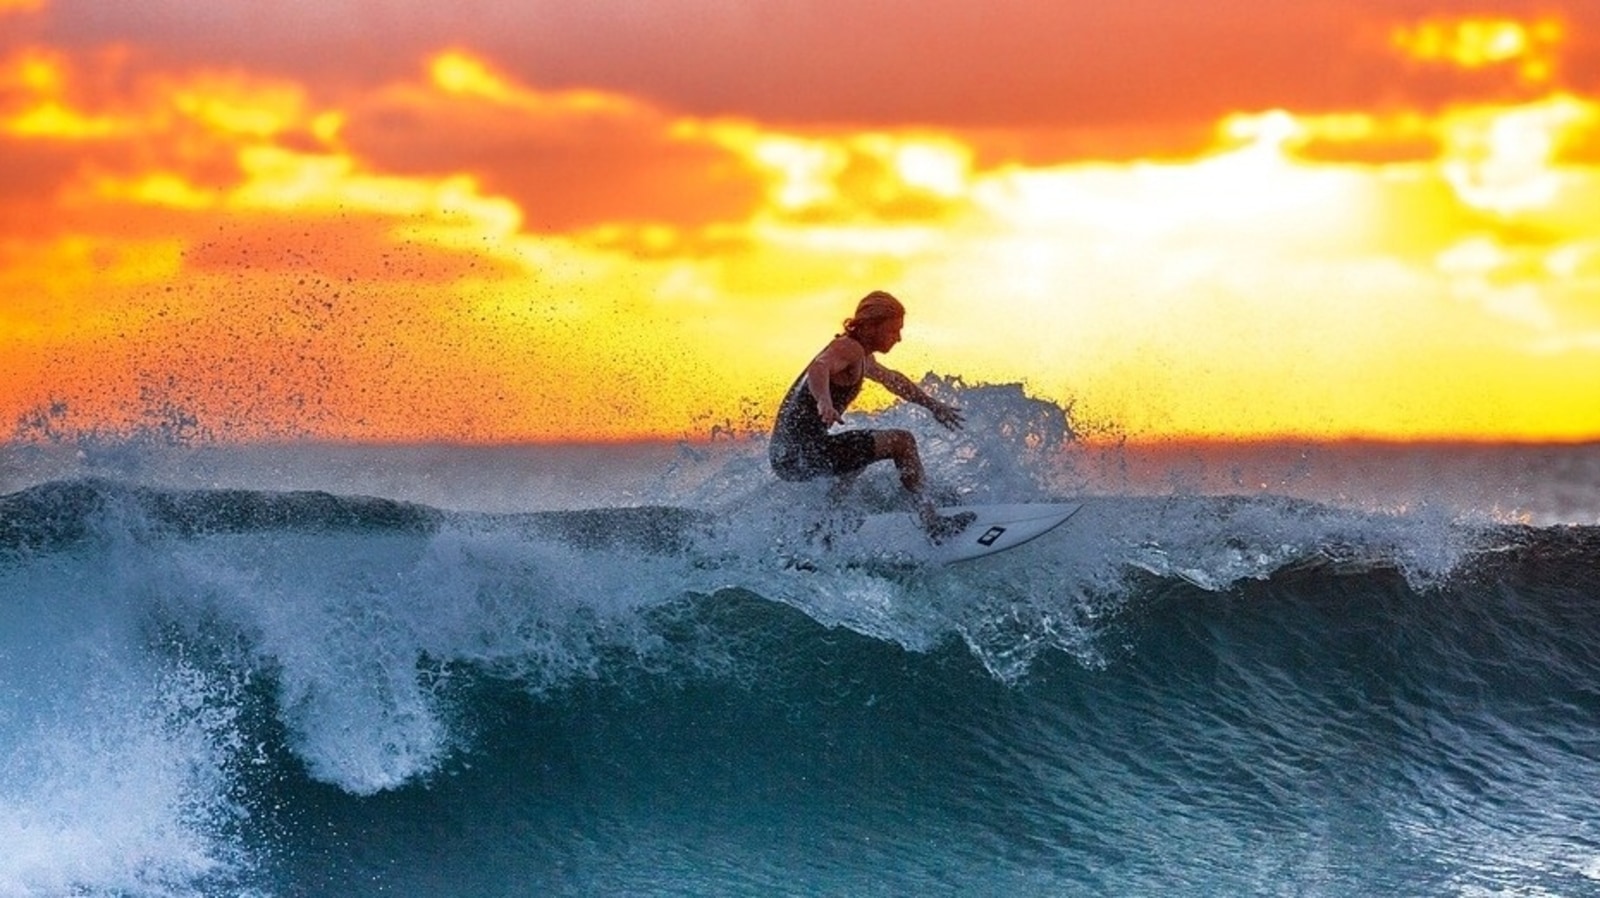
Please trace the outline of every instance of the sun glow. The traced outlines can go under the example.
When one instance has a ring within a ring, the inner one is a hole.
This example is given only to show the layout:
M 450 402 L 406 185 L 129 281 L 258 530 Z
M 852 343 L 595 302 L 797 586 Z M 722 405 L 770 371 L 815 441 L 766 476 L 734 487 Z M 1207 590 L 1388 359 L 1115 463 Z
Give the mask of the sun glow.
M 1129 437 L 1570 437 L 1600 434 L 1591 391 L 1600 350 L 1600 98 L 1559 80 L 1579 34 L 1565 18 L 1429 18 L 1380 30 L 1424 78 L 1501 86 L 1443 102 L 1296 103 L 1292 94 L 1204 119 L 1211 127 L 1153 151 L 1085 157 L 1041 141 L 1023 153 L 992 126 L 786 124 L 752 115 L 699 114 L 617 88 L 549 87 L 460 41 L 421 52 L 399 73 L 333 85 L 230 66 L 173 67 L 131 50 L 14 45 L 0 61 L 0 152 L 15 172 L 0 189 L 0 417 L 13 419 L 62 394 L 109 417 L 137 406 L 151 385 L 238 438 L 297 433 L 352 439 L 574 439 L 700 433 L 708 421 L 763 427 L 769 403 L 868 288 L 892 289 L 913 309 L 894 367 L 1020 382 Z
M 1462 199 L 1474 207 L 1504 214 L 1548 207 L 1557 201 L 1567 180 L 1554 165 L 1555 156 L 1563 144 L 1586 132 L 1592 133 L 1600 119 L 1600 106 L 1566 95 L 1556 95 L 1546 100 L 1515 107 L 1474 110 L 1450 116 L 1443 127 L 1448 155 L 1444 172 Z
M 777 135 L 749 137 L 748 148 L 754 160 L 771 172 L 775 179 L 773 197 L 779 208 L 792 211 L 825 204 L 836 198 L 835 180 L 844 167 L 846 155 L 842 149 L 820 140 L 808 140 Z
M 906 184 L 931 191 L 944 197 L 953 198 L 964 194 L 969 185 L 971 154 L 969 150 L 951 141 L 912 141 L 892 149 L 896 172 Z

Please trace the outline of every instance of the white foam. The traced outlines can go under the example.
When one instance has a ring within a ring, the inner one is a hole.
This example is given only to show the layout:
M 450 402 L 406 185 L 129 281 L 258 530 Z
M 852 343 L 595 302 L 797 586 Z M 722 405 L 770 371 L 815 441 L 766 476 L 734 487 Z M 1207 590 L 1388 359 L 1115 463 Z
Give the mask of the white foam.
M 29 571 L 0 571 L 0 667 L 5 688 L 0 704 L 0 896 L 56 896 L 68 894 L 188 895 L 237 869 L 238 857 L 226 834 L 234 815 L 226 772 L 232 705 L 216 702 L 216 684 L 181 663 L 155 664 L 139 644 L 140 631 L 106 590 L 115 580 L 64 565 L 36 565 Z
M 346 534 L 274 532 L 213 536 L 172 546 L 170 562 L 190 585 L 170 600 L 188 605 L 178 616 L 215 621 L 244 635 L 247 657 L 234 659 L 277 683 L 279 712 L 291 735 L 293 749 L 312 777 L 359 796 L 391 789 L 427 776 L 457 745 L 448 687 L 453 665 L 469 664 L 521 680 L 534 690 L 595 675 L 607 650 L 647 655 L 660 640 L 646 628 L 636 610 L 677 597 L 682 585 L 652 571 L 672 563 L 631 552 L 585 552 L 526 532 L 512 520 L 496 527 L 461 523 L 429 536 L 407 533 Z
M 712 521 L 684 553 L 630 547 L 578 548 L 513 517 L 454 518 L 436 533 L 266 530 L 186 539 L 152 536 L 128 516 L 107 518 L 91 561 L 64 554 L 13 572 L 5 591 L 31 590 L 33 601 L 5 603 L 0 658 L 12 686 L 0 720 L 19 742 L 1 785 L 0 833 L 22 848 L 0 860 L 0 885 L 26 895 L 61 883 L 179 882 L 231 863 L 227 839 L 195 809 L 227 810 L 227 766 L 239 751 L 233 722 L 203 710 L 234 705 L 206 697 L 221 686 L 190 676 L 146 643 L 152 619 L 237 634 L 221 667 L 244 677 L 270 677 L 292 749 L 311 776 L 357 796 L 393 789 L 429 776 L 460 745 L 449 679 L 459 666 L 487 669 L 541 690 L 604 673 L 607 662 L 651 664 L 668 650 L 647 613 L 684 596 L 734 587 L 789 604 L 826 626 L 847 628 L 918 652 L 959 638 L 997 678 L 1023 677 L 1041 652 L 1060 650 L 1091 666 L 1106 663 L 1098 635 L 1124 605 L 1139 569 L 1221 590 L 1324 552 L 1358 564 L 1392 564 L 1420 585 L 1450 572 L 1471 545 L 1448 513 L 1374 514 L 1274 497 L 1094 496 L 1070 524 L 1023 548 L 967 567 L 909 572 L 819 552 L 806 535 L 807 525 L 833 514 L 825 483 L 779 484 L 767 468 L 762 438 L 683 449 L 647 467 L 626 453 L 595 463 L 590 475 L 605 482 L 611 465 L 628 473 L 629 500 L 709 509 Z M 934 493 L 958 501 L 1045 501 L 1080 491 L 1064 411 L 1017 388 L 929 382 L 967 411 L 967 429 L 949 434 L 908 406 L 852 415 L 852 426 L 903 426 L 918 432 Z M 863 477 L 846 501 L 851 514 L 899 507 L 906 501 L 891 467 L 878 464 Z M 96 657 L 102 700 L 83 705 L 66 663 L 38 660 L 34 643 L 58 658 Z M 78 845 L 95 859 L 72 861 L 50 845 Z M 809 552 L 809 567 L 784 561 Z M 95 837 L 116 842 L 92 851 Z M 67 781 L 95 784 L 74 792 Z

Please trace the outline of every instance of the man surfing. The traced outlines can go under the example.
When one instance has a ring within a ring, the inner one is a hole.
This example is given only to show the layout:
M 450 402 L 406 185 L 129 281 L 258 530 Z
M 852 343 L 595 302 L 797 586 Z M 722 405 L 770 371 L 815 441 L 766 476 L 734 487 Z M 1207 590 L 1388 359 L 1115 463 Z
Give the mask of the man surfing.
M 770 463 L 777 477 L 787 481 L 803 481 L 826 475 L 839 478 L 831 495 L 841 496 L 868 465 L 881 460 L 893 460 L 901 482 L 913 498 L 923 527 L 936 542 L 960 532 L 972 519 L 971 513 L 942 518 L 923 492 L 924 470 L 913 434 L 903 429 L 829 431 L 859 393 L 865 379 L 873 379 L 901 399 L 927 408 L 939 423 L 952 430 L 961 428 L 964 419 L 959 409 L 932 398 L 906 376 L 880 364 L 874 355 L 890 351 L 900 341 L 906 310 L 896 298 L 884 291 L 873 291 L 859 301 L 854 315 L 844 321 L 844 330 L 822 349 L 796 380 L 779 407 L 769 446 Z

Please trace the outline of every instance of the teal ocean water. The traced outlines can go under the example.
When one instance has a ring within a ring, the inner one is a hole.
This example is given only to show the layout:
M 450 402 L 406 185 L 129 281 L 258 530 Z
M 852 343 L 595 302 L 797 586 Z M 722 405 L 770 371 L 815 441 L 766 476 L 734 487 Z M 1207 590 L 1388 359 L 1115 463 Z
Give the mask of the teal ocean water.
M 0 477 L 0 895 L 498 896 L 595 895 L 1591 895 L 1600 881 L 1600 446 L 1083 449 L 1064 442 L 1064 419 L 1006 392 L 973 391 L 966 437 L 924 439 L 934 479 L 949 498 L 970 502 L 1083 498 L 1087 507 L 1066 526 L 1016 551 L 945 569 L 818 545 L 802 527 L 831 519 L 820 489 L 772 482 L 759 439 L 690 446 L 500 448 L 285 446 L 223 449 L 110 438 L 6 447 Z M 892 474 L 860 483 L 846 513 L 896 508 Z

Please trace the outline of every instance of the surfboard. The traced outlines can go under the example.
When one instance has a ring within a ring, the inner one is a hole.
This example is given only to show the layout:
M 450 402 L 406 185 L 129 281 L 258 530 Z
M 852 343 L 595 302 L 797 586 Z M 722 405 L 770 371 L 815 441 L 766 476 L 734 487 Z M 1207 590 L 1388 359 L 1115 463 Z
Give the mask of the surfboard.
M 904 555 L 931 563 L 950 564 L 973 560 L 1021 546 L 1060 526 L 1082 508 L 1082 503 L 1023 503 L 1017 504 L 966 505 L 938 508 L 938 514 L 948 517 L 968 513 L 975 515 L 973 521 L 958 533 L 936 544 L 930 540 L 913 512 L 870 514 L 851 538 L 860 548 L 870 548 L 882 553 Z

